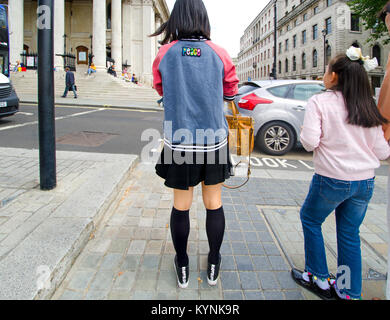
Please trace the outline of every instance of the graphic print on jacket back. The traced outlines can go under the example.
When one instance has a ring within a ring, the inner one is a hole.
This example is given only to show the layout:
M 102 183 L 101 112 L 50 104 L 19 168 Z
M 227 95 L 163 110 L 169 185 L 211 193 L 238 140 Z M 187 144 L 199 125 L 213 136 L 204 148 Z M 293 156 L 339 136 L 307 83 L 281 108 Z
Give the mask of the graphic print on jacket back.
M 238 80 L 234 66 L 227 52 L 210 41 L 202 40 L 178 40 L 161 47 L 153 65 L 154 87 L 160 95 L 164 97 L 164 109 L 165 114 L 164 129 L 165 141 L 169 144 L 202 145 L 215 145 L 227 140 L 228 128 L 224 113 L 224 100 L 233 100 L 238 90 Z M 215 134 L 215 140 L 211 141 L 203 136 L 197 134 L 197 130 L 212 130 Z

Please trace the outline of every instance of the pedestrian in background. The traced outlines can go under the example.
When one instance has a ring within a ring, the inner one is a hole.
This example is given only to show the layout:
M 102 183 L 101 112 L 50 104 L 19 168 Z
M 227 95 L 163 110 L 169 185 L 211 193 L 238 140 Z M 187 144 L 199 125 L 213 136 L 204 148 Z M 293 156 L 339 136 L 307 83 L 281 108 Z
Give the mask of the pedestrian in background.
M 386 74 L 382 85 L 378 102 L 378 106 L 382 115 L 388 120 L 390 121 L 390 55 L 388 61 Z M 388 189 L 388 199 L 387 218 L 389 239 L 388 240 L 388 245 L 389 249 L 388 254 L 388 270 L 387 275 L 386 298 L 388 300 L 390 300 L 390 172 L 389 170 Z M 380 13 L 380 16 L 384 21 L 390 34 L 390 0 Z M 390 124 L 384 124 L 383 127 L 386 140 L 389 141 L 390 139 Z
M 190 228 L 189 211 L 192 203 L 194 187 L 201 183 L 203 200 L 206 210 L 206 230 L 210 250 L 208 256 L 207 278 L 209 285 L 217 285 L 221 261 L 220 248 L 224 237 L 225 219 L 221 198 L 222 183 L 230 177 L 230 161 L 227 141 L 228 127 L 224 114 L 224 99 L 232 101 L 238 91 L 238 80 L 234 65 L 227 52 L 210 41 L 210 26 L 207 12 L 202 0 L 177 0 L 170 17 L 152 36 L 157 36 L 164 33 L 163 43 L 153 64 L 154 87 L 160 95 L 164 97 L 164 147 L 156 167 L 156 173 L 165 180 L 165 185 L 173 189 L 174 203 L 171 214 L 170 225 L 173 244 L 176 252 L 174 263 L 179 288 L 188 287 L 189 273 L 189 258 L 187 254 L 187 245 Z M 221 134 L 208 139 L 196 133 L 207 131 Z M 183 132 L 189 135 L 183 141 Z
M 69 69 L 71 68 L 67 67 L 65 68 L 66 74 L 66 79 L 65 77 L 66 87 L 64 93 L 62 97 L 65 98 L 66 98 L 67 94 L 68 94 L 69 90 L 73 91 L 75 100 L 77 97 L 75 82 L 75 78 L 74 73 Z
M 390 147 L 384 136 L 381 125 L 388 122 L 380 113 L 372 96 L 372 91 L 367 72 L 376 68 L 378 64 L 376 59 L 371 60 L 367 57 L 363 57 L 360 49 L 352 47 L 345 54 L 339 55 L 330 61 L 324 77 L 326 92 L 314 96 L 308 101 L 301 137 L 301 142 L 307 151 L 314 151 L 314 159 L 315 171 L 308 194 L 300 212 L 304 236 L 305 258 L 305 272 L 296 269 L 292 269 L 292 276 L 297 283 L 323 299 L 360 299 L 362 288 L 362 263 L 359 231 L 374 191 L 375 169 L 380 167 L 380 161 L 390 157 Z M 325 220 L 335 210 L 338 255 L 337 260 L 338 267 L 337 278 L 330 281 L 321 226 Z M 340 280 L 345 275 L 349 278 L 345 287 Z

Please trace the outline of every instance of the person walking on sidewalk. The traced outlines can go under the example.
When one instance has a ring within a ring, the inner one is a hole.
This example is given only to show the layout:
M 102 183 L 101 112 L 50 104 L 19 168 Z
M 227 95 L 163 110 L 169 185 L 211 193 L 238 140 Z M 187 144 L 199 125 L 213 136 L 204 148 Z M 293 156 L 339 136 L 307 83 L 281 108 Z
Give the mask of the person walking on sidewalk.
M 228 126 L 224 114 L 224 99 L 232 101 L 238 91 L 238 80 L 234 65 L 227 52 L 210 41 L 210 26 L 207 12 L 202 0 L 177 0 L 170 17 L 152 36 L 157 36 L 164 33 L 161 47 L 153 64 L 154 87 L 160 96 L 164 96 L 164 147 L 156 167 L 156 174 L 164 179 L 166 186 L 173 189 L 174 199 L 170 222 L 171 235 L 176 253 L 174 265 L 179 287 L 184 289 L 189 284 L 189 258 L 187 254 L 187 245 L 190 228 L 189 211 L 192 203 L 194 187 L 201 182 L 203 199 L 206 210 L 206 229 L 209 245 L 207 276 L 209 285 L 217 285 L 221 261 L 220 248 L 222 244 L 225 230 L 225 218 L 221 198 L 222 183 L 230 177 L 231 166 L 227 139 L 228 135 Z
M 376 60 L 363 57 L 360 49 L 352 47 L 346 51 L 348 52 L 331 59 L 324 77 L 326 92 L 313 96 L 308 103 L 300 140 L 307 151 L 314 151 L 314 159 L 315 171 L 308 194 L 301 209 L 300 214 L 304 237 L 305 257 L 305 272 L 293 268 L 292 277 L 296 282 L 324 299 L 360 299 L 362 288 L 362 265 L 359 229 L 365 216 L 369 202 L 374 192 L 375 171 L 380 165 L 380 161 L 390 157 L 390 147 L 384 136 L 381 126 L 388 121 L 380 114 L 373 98 L 367 72 L 374 69 L 378 65 Z M 323 237 L 321 228 L 324 221 L 335 209 L 338 256 L 337 260 L 338 266 L 337 279 L 330 279 L 327 264 Z
M 74 95 L 74 98 L 77 99 L 77 96 L 75 82 L 75 77 L 73 73 L 74 72 L 71 72 L 69 67 L 66 67 L 65 72 L 66 70 L 66 77 L 65 81 L 66 83 L 66 87 L 64 93 L 62 97 L 65 98 L 66 98 L 67 94 L 69 91 L 69 90 L 73 91 Z
M 378 102 L 378 106 L 382 115 L 390 122 L 390 54 L 389 56 L 389 61 L 388 61 L 386 74 L 382 86 Z M 387 218 L 389 239 L 388 242 L 389 249 L 388 254 L 388 266 L 386 292 L 386 299 L 390 301 L 390 172 L 389 170 L 388 189 L 388 199 Z M 381 11 L 380 16 L 384 21 L 390 34 L 390 0 Z M 390 127 L 389 123 L 383 125 L 384 133 L 386 140 L 390 141 Z

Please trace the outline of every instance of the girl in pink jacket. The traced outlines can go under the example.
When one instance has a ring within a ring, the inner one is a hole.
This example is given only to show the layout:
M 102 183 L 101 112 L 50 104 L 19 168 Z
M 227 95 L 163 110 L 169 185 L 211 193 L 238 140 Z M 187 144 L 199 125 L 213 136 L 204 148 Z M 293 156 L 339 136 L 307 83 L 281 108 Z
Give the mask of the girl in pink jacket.
M 374 192 L 375 169 L 380 166 L 380 161 L 390 157 L 390 147 L 383 134 L 382 125 L 388 121 L 380 114 L 373 98 L 367 72 L 378 65 L 376 61 L 363 56 L 360 49 L 352 47 L 345 54 L 335 57 L 329 64 L 324 77 L 326 92 L 313 96 L 308 104 L 301 136 L 301 142 L 307 151 L 314 151 L 315 174 L 312 180 L 309 192 L 300 213 L 304 236 L 305 252 L 305 272 L 292 269 L 292 276 L 296 282 L 324 299 L 360 299 L 362 287 L 362 265 L 359 230 L 366 213 L 368 204 Z M 337 279 L 329 280 L 330 275 L 328 271 L 323 238 L 321 228 L 323 222 L 334 210 L 336 215 L 338 258 Z

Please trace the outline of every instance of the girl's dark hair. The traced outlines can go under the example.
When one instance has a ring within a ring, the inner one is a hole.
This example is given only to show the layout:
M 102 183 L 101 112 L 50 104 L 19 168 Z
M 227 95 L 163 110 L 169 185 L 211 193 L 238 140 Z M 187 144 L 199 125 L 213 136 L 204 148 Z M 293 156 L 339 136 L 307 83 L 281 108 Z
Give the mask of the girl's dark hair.
M 390 14 L 390 1 L 388 1 L 383 8 L 384 9 L 381 9 L 378 13 L 378 18 L 384 22 L 385 24 L 386 15 L 387 17 L 387 12 L 389 12 Z
M 348 123 L 354 125 L 370 128 L 378 126 L 388 122 L 380 113 L 373 97 L 372 91 L 367 73 L 363 65 L 363 61 L 352 61 L 344 54 L 336 57 L 330 61 L 328 68 L 329 73 L 335 72 L 338 76 L 338 84 L 332 89 L 342 92 L 348 112 Z
M 210 40 L 210 24 L 206 8 L 202 0 L 177 0 L 172 11 L 169 19 L 160 26 L 156 32 L 149 37 L 157 36 L 164 33 L 164 38 L 160 43 L 164 45 L 172 41 L 189 38 L 198 38 L 202 37 Z

